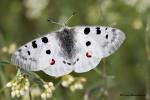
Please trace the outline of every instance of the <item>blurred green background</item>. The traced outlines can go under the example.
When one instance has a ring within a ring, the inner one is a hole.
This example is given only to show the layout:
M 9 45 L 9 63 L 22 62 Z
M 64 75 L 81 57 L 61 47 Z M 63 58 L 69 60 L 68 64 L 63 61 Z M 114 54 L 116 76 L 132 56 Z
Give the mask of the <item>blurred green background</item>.
M 47 22 L 47 19 L 51 19 L 58 22 L 64 22 L 74 11 L 78 13 L 69 21 L 68 26 L 85 25 L 100 25 L 109 26 L 121 29 L 126 35 L 126 40 L 118 51 L 109 57 L 102 60 L 97 68 L 103 73 L 100 75 L 93 70 L 89 72 L 81 74 L 72 73 L 76 76 L 80 76 L 84 77 L 88 80 L 84 85 L 84 89 L 78 91 L 72 92 L 68 89 L 61 87 L 57 88 L 55 93 L 51 100 L 149 100 L 148 96 L 150 96 L 150 80 L 148 76 L 150 76 L 149 72 L 150 70 L 150 54 L 149 50 L 150 44 L 150 29 L 149 31 L 150 23 L 150 0 L 0 0 L 0 61 L 10 61 L 11 55 L 15 49 L 38 36 L 37 34 L 42 35 L 61 28 L 57 25 Z M 6 83 L 12 79 L 16 74 L 17 70 L 15 66 L 1 63 L 0 66 L 0 100 L 19 100 L 21 99 L 26 100 L 30 98 L 25 97 L 15 98 L 11 98 L 9 88 L 4 88 Z M 40 100 L 40 95 L 36 92 L 39 90 L 34 90 L 32 93 L 34 100 Z M 55 82 L 60 79 L 57 79 L 43 75 L 45 79 Z M 145 96 L 119 96 L 123 94 L 127 95 L 136 94 L 134 95 L 141 94 L 147 95 L 147 99 Z M 84 96 L 89 93 L 88 99 Z

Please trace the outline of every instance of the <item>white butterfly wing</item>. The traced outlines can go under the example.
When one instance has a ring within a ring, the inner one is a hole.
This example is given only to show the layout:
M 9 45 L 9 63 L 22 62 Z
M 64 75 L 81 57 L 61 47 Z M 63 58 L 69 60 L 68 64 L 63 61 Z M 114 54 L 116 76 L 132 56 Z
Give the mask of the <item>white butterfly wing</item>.
M 51 38 L 50 37 L 48 33 L 47 35 L 40 37 L 30 42 L 29 42 L 18 49 L 14 52 L 11 59 L 14 64 L 17 65 L 26 70 L 33 71 L 37 71 L 43 68 L 44 64 L 43 66 L 38 66 L 38 59 L 40 58 L 41 54 L 42 51 L 44 46 L 49 42 L 47 37 Z
M 112 54 L 113 53 L 117 50 L 118 50 L 118 49 L 123 42 L 125 38 L 125 34 L 120 30 L 115 28 L 102 26 L 78 26 L 74 27 L 74 28 L 77 33 L 85 34 L 83 35 L 88 36 L 92 38 L 97 42 L 98 46 L 102 49 L 103 53 L 103 57 L 106 57 Z
M 77 39 L 76 45 L 79 49 L 79 53 L 77 54 L 76 59 L 77 59 L 75 64 L 74 65 L 74 71 L 79 73 L 86 72 L 96 67 L 99 63 L 102 57 L 103 57 L 102 53 L 101 49 L 102 50 L 99 46 L 96 45 L 98 45 L 95 40 L 94 40 L 90 37 L 89 36 L 85 36 L 84 34 L 77 33 L 76 37 Z
M 73 28 L 78 35 L 76 35 L 78 45 L 81 50 L 80 51 L 78 54 L 77 58 L 81 59 L 74 65 L 74 71 L 79 73 L 86 72 L 94 68 L 99 64 L 100 60 L 104 57 L 106 57 L 110 55 L 116 51 L 120 46 L 123 42 L 125 38 L 125 36 L 123 32 L 118 29 L 113 28 L 109 27 L 99 26 L 75 26 L 77 27 L 73 27 Z M 90 53 L 91 55 L 91 57 L 87 57 L 86 53 Z
M 56 34 L 55 32 L 54 32 L 38 38 L 24 45 L 14 52 L 11 59 L 14 64 L 19 66 L 24 69 L 30 71 L 37 71 L 42 70 L 49 75 L 58 77 L 59 76 L 64 75 L 71 72 L 73 69 L 73 67 L 68 64 L 65 64 L 63 63 L 64 59 L 59 53 L 61 52 L 60 46 L 57 39 Z

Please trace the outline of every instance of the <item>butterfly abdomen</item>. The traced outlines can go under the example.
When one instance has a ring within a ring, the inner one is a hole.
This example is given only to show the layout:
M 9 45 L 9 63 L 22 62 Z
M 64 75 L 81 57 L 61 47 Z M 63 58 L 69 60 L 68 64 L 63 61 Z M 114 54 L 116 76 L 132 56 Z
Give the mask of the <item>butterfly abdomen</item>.
M 75 46 L 74 48 L 75 44 L 75 37 L 74 39 L 75 33 L 73 29 L 69 29 L 65 28 L 61 31 L 59 32 L 57 32 L 57 37 L 59 41 L 60 45 L 62 49 L 63 55 L 67 57 L 65 58 L 67 58 L 71 59 L 75 54 Z

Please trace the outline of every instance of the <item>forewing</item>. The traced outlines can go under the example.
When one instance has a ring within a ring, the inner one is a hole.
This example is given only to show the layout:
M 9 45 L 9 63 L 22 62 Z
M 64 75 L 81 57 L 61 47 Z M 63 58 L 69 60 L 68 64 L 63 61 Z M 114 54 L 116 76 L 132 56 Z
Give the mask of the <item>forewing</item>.
M 103 55 L 103 57 L 106 57 L 110 55 L 116 51 L 117 49 L 118 51 L 118 49 L 123 42 L 125 38 L 125 34 L 120 30 L 115 28 L 103 26 L 78 26 L 74 27 L 74 28 L 77 33 L 84 34 L 84 36 L 86 36 L 90 37 L 96 41 L 98 46 L 102 49 Z
M 41 63 L 39 66 L 39 60 L 41 56 L 41 54 L 44 49 L 46 45 L 53 44 L 52 41 L 53 41 L 54 33 L 50 33 L 48 34 L 43 36 L 33 40 L 34 41 L 29 42 L 18 49 L 14 52 L 11 59 L 13 64 L 17 65 L 22 68 L 26 70 L 33 71 L 37 71 L 42 69 L 46 67 L 47 67 L 45 63 L 43 61 L 42 65 L 43 64 L 41 67 Z M 53 49 L 52 47 L 52 51 L 54 51 Z

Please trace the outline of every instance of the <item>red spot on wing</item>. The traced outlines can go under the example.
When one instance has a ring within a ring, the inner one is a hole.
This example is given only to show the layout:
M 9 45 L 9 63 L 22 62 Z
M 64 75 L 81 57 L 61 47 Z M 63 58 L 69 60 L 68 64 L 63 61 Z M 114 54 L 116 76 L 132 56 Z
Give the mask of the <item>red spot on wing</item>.
M 86 52 L 86 57 L 91 58 L 93 56 L 88 52 Z
M 50 63 L 52 65 L 56 64 L 55 63 L 55 60 L 53 58 Z

